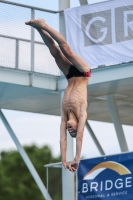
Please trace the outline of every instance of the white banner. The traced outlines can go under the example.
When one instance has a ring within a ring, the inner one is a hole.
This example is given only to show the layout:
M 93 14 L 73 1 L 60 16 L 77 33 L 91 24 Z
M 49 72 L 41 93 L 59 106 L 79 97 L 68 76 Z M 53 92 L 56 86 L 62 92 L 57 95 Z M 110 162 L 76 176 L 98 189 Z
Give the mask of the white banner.
M 113 0 L 115 1 L 110 1 L 96 4 L 67 9 L 66 8 L 65 12 L 66 34 L 68 43 L 75 53 L 76 52 L 80 56 L 93 68 L 97 66 L 106 65 L 111 65 L 124 63 L 128 62 L 133 61 L 133 0 Z

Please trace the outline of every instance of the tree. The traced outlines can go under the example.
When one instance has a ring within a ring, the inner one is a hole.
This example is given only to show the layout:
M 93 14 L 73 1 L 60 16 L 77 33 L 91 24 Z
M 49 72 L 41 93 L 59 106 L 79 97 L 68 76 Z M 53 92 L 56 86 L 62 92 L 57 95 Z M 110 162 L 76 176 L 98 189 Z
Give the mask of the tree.
M 21 157 L 17 151 L 9 151 L 7 152 L 3 151 L 2 153 L 1 151 L 0 170 L 0 200 L 25 200 L 23 199 L 32 200 L 42 200 L 44 199 L 42 195 L 35 182 L 26 166 Z M 30 146 L 25 146 L 24 148 L 36 169 L 38 173 L 45 185 L 46 187 L 46 168 L 44 168 L 44 165 L 49 163 L 58 162 L 60 161 L 60 157 L 54 158 L 52 155 L 50 148 L 47 146 L 40 148 L 34 145 Z M 49 182 L 50 188 L 55 188 L 56 186 L 56 181 L 58 180 L 59 187 L 61 187 L 61 174 L 56 172 L 54 172 L 52 176 L 50 176 Z M 58 200 L 62 199 L 61 198 L 61 193 L 54 190 L 51 195 L 53 199 Z

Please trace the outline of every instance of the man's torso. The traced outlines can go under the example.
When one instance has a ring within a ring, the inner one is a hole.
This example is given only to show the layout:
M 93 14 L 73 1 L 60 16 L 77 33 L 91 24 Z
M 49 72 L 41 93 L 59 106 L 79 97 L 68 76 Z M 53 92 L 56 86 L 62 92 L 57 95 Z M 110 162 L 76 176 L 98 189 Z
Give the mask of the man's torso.
M 87 90 L 88 78 L 84 77 L 74 77 L 68 80 L 68 85 L 65 91 L 63 100 L 62 105 L 62 107 L 65 113 L 69 116 L 70 112 L 73 112 L 78 120 L 80 115 L 80 109 L 82 104 L 84 104 L 86 109 L 87 109 Z

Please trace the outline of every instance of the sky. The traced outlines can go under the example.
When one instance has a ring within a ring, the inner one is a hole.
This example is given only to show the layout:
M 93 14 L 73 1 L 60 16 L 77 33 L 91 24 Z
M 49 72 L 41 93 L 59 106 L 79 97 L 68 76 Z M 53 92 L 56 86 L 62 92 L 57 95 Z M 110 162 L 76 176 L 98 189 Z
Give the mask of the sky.
M 14 131 L 22 145 L 28 145 L 35 144 L 39 147 L 46 145 L 50 146 L 54 156 L 60 155 L 59 137 L 60 135 L 60 117 L 47 115 L 38 114 L 23 112 L 7 110 L 2 110 L 10 125 Z M 120 148 L 118 142 L 113 124 L 90 121 L 89 122 L 95 134 L 107 155 L 115 154 L 120 153 Z M 86 158 L 98 157 L 100 154 L 97 149 L 97 148 L 88 132 L 85 127 L 85 129 L 81 157 Z M 50 1 L 44 0 L 14 0 L 14 2 L 20 3 L 52 10 L 58 10 L 58 0 L 48 0 Z M 7 150 L 12 150 L 16 149 L 16 148 L 1 120 L 0 121 L 0 151 Z M 132 143 L 133 139 L 133 127 L 129 126 L 123 126 L 124 131 L 125 135 L 128 145 L 130 151 L 133 151 L 133 147 Z M 71 0 L 71 7 L 75 7 L 79 6 L 79 0 Z M 90 0 L 89 3 L 96 3 L 99 1 Z M 75 139 L 74 141 L 74 152 L 75 150 Z

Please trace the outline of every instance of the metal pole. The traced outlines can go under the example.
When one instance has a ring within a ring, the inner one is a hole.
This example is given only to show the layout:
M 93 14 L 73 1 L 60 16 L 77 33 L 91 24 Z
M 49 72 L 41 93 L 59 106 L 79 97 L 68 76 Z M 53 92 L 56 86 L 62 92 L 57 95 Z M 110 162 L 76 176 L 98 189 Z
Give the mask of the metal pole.
M 37 10 L 50 13 L 54 13 L 54 14 L 58 13 L 63 12 L 63 10 L 57 11 L 46 9 L 41 8 L 32 6 L 30 5 L 22 4 L 18 3 L 5 0 L 0 0 L 1 3 L 8 4 L 21 7 L 27 8 L 32 9 L 30 8 Z
M 78 173 L 77 171 L 75 175 L 76 183 L 76 187 L 75 200 L 78 200 Z
M 62 198 L 64 200 L 73 200 L 75 199 L 74 194 L 74 173 L 70 172 L 69 170 L 65 170 L 63 166 L 62 171 L 62 185 L 63 183 L 62 191 L 63 189 L 62 194 L 63 195 Z M 73 140 L 69 133 L 67 133 L 67 148 L 66 157 L 67 161 L 72 161 L 74 157 L 73 152 Z M 64 13 L 60 13 L 59 18 L 60 16 L 59 23 L 60 21 L 59 28 L 60 28 L 59 30 L 62 35 L 66 38 L 65 28 L 64 17 Z M 70 7 L 70 0 L 59 0 L 59 10 L 63 10 Z M 62 106 L 62 102 L 64 94 L 64 92 L 61 92 L 61 108 Z M 62 73 L 61 74 L 62 76 Z
M 19 41 L 20 40 L 16 39 L 16 55 L 15 64 L 15 68 L 18 69 L 19 67 Z
M 34 48 L 35 44 L 34 46 L 35 38 L 35 32 L 33 27 L 31 27 L 31 70 L 30 77 L 30 81 L 29 85 L 32 86 L 33 85 L 34 71 L 34 53 L 35 55 L 34 51 L 35 53 Z M 35 10 L 33 7 L 31 10 L 31 19 L 35 19 Z
M 66 38 L 66 34 L 65 23 L 64 12 L 60 12 L 62 13 L 59 13 L 59 31 L 64 37 L 65 38 Z M 59 10 L 63 10 L 67 8 L 70 8 L 70 0 L 59 0 Z M 61 72 L 61 76 L 63 76 L 62 70 Z
M 69 8 L 70 8 L 70 0 L 58 0 L 59 4 L 59 10 L 63 10 Z
M 7 130 L 14 142 L 22 158 L 30 172 L 39 188 L 44 198 L 47 199 L 48 196 L 49 200 L 53 200 L 52 199 L 48 193 L 43 183 L 34 167 L 28 156 L 18 140 L 15 134 L 9 124 L 1 110 L 0 111 L 0 115 L 1 119 Z
M 35 34 L 34 29 L 35 28 L 31 27 L 31 70 L 33 73 L 34 69 L 34 42 Z M 35 19 L 35 11 L 32 7 L 31 12 L 31 19 Z
M 73 200 L 75 199 L 74 184 L 74 173 L 70 172 L 69 170 L 65 170 L 63 166 L 62 169 L 62 193 L 63 197 L 62 195 L 62 200 Z M 66 160 L 68 161 L 72 161 L 74 159 L 73 146 L 73 139 L 67 131 L 67 145 Z M 64 97 L 64 92 L 61 92 L 61 104 L 62 106 L 63 95 Z
M 48 172 L 49 174 L 48 167 L 46 167 L 46 171 L 47 183 L 47 194 L 48 194 L 48 190 L 49 188 L 48 187 L 48 182 L 49 176 Z M 47 199 L 45 200 L 49 200 L 47 195 Z
M 83 5 L 87 5 L 88 4 L 87 0 L 79 0 L 81 7 Z
M 112 120 L 113 121 L 116 132 L 120 147 L 122 152 L 124 152 L 128 151 L 128 148 L 126 140 L 122 126 L 120 120 L 118 111 L 116 103 L 113 95 L 108 95 L 107 98 L 108 105 L 110 112 Z
M 87 120 L 86 122 L 86 127 L 89 132 L 91 136 L 99 151 L 101 155 L 105 155 L 105 153 L 100 144 L 93 131 L 88 122 Z

